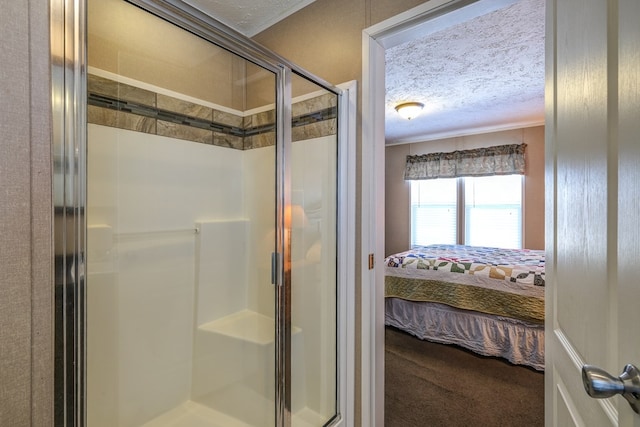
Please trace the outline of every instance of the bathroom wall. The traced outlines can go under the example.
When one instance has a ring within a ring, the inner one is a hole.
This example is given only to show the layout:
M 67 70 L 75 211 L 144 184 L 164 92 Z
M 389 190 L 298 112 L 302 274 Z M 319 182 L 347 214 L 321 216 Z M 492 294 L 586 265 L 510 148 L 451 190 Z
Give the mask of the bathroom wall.
M 249 224 L 247 253 L 241 257 L 241 261 L 247 269 L 247 277 L 248 295 L 247 308 L 251 310 L 271 318 L 275 318 L 275 297 L 274 288 L 271 282 L 271 253 L 276 251 L 275 215 L 276 204 L 276 173 L 275 169 L 276 155 L 274 146 L 270 146 L 243 151 L 244 169 L 247 173 L 243 195 L 246 217 L 250 219 Z
M 141 9 L 120 0 L 100 0 L 88 2 L 88 63 L 92 66 L 110 72 L 148 83 L 217 104 L 240 110 L 245 110 L 245 85 L 235 83 L 246 76 L 244 60 L 198 37 L 149 14 Z
M 89 415 L 91 425 L 104 426 L 139 424 L 189 399 L 190 392 L 196 285 L 195 278 L 196 243 L 195 223 L 201 220 L 243 218 L 243 166 L 242 151 L 98 125 L 89 125 L 88 194 L 88 321 Z
M 211 364 L 211 355 L 193 354 L 195 329 L 245 309 L 274 320 L 274 287 L 271 281 L 271 253 L 275 251 L 275 134 L 271 128 L 275 119 L 273 110 L 221 111 L 216 105 L 128 79 L 92 67 L 89 77 L 88 223 L 89 416 L 96 426 L 139 424 L 173 408 L 193 397 L 192 374 Z M 294 271 L 294 329 L 298 332 L 294 352 L 299 397 L 309 395 L 312 409 L 326 413 L 333 408 L 335 385 L 335 321 L 336 139 L 335 96 L 311 94 L 294 103 L 292 166 L 294 201 L 307 211 L 309 219 L 302 230 L 296 226 L 293 249 L 302 268 Z M 237 134 L 212 131 L 172 121 L 171 114 L 181 114 L 222 125 Z M 112 107 L 124 103 L 136 106 L 136 114 Z M 317 122 L 318 110 L 329 115 Z M 256 127 L 267 130 L 255 134 L 249 131 Z M 273 367 L 265 359 L 265 373 Z M 196 393 L 205 389 L 198 383 Z
M 195 238 L 195 296 L 215 299 L 211 307 L 199 300 L 195 306 L 196 325 L 217 319 L 218 314 L 228 314 L 244 304 L 245 309 L 274 318 L 274 289 L 271 283 L 271 254 L 275 249 L 275 149 L 275 133 L 267 128 L 276 121 L 273 109 L 275 90 L 274 75 L 161 21 L 151 22 L 145 14 L 125 3 L 114 0 L 92 1 L 89 6 L 89 59 L 90 67 L 89 92 L 116 101 L 128 100 L 150 111 L 147 117 L 100 105 L 101 99 L 90 102 L 89 120 L 104 125 L 178 139 L 181 145 L 195 142 L 236 149 L 241 160 L 237 162 L 222 160 L 222 166 L 241 170 L 243 187 L 234 196 L 243 206 L 237 216 L 207 214 L 199 219 L 203 232 Z M 329 265 L 316 265 L 305 270 L 324 271 L 327 282 L 318 282 L 318 274 L 304 276 L 304 294 L 304 307 L 312 307 L 301 320 L 311 333 L 335 333 L 335 325 L 318 326 L 323 315 L 335 320 L 335 301 L 330 303 L 331 295 L 324 295 L 322 289 L 335 293 L 335 277 Z M 306 388 L 318 393 L 320 381 L 324 381 L 323 390 L 335 389 L 330 380 L 336 375 L 319 369 L 322 358 L 334 357 L 336 350 L 307 339 L 304 354 L 312 358 L 313 379 Z M 208 130 L 156 118 L 155 113 L 166 109 L 248 132 L 245 136 Z M 307 125 L 304 118 L 293 128 L 293 140 L 299 141 L 335 134 L 336 117 Z M 308 200 L 321 207 L 331 219 L 312 222 L 316 234 L 325 226 L 328 236 L 335 235 L 335 205 L 318 201 L 316 196 L 329 188 L 315 189 L 308 185 Z M 309 248 L 312 256 L 324 260 L 336 260 L 330 253 L 336 241 L 326 240 L 318 244 L 316 235 L 305 234 L 309 247 L 301 250 L 304 259 Z M 229 247 L 234 268 L 242 269 L 246 283 L 230 282 L 217 266 L 227 264 L 229 254 L 219 252 L 212 240 Z M 334 176 L 326 177 L 314 150 L 296 150 L 308 157 L 302 169 L 315 170 L 325 186 Z M 315 106 L 335 107 L 335 96 L 333 99 L 299 103 L 293 110 L 294 118 L 316 112 Z M 219 198 L 219 190 L 235 184 L 234 178 L 207 180 L 212 187 L 211 198 Z M 246 230 L 244 245 L 226 240 L 233 237 L 232 227 Z M 318 87 L 298 85 L 294 95 L 307 94 Z M 111 232 L 97 223 L 92 232 L 106 234 Z M 141 196 L 140 202 L 155 204 L 153 197 Z M 175 172 L 174 185 L 180 185 L 182 172 Z M 324 302 L 313 301 L 313 296 L 322 296 Z M 215 261 L 205 262 L 203 257 L 214 257 Z M 187 200 L 179 206 L 186 211 Z M 237 244 L 245 250 L 230 249 Z M 154 86 L 164 88 L 155 94 Z M 108 217 L 108 208 L 101 213 Z M 177 249 L 181 242 L 173 242 Z
M 333 135 L 308 139 L 294 143 L 292 147 L 292 203 L 303 208 L 304 214 L 293 212 L 292 245 L 292 323 L 301 329 L 304 340 L 303 352 L 292 356 L 304 358 L 304 381 L 296 383 L 294 378 L 301 373 L 293 371 L 294 381 L 293 394 L 304 393 L 307 398 L 307 407 L 317 413 L 327 417 L 333 414 L 335 402 L 336 355 L 335 336 L 337 329 L 336 244 L 337 174 L 332 172 L 337 170 L 337 138 Z M 303 390 L 295 389 L 296 385 L 302 384 Z
M 2 155 L 0 159 L 0 181 L 2 188 L 0 195 L 0 277 L 0 426 L 36 426 L 53 425 L 53 376 L 54 355 L 52 318 L 53 314 L 52 284 L 53 280 L 53 215 L 51 181 L 53 163 L 51 141 L 51 48 L 49 22 L 50 1 L 40 0 L 3 2 L 0 17 L 0 89 L 3 101 L 0 105 L 0 133 L 2 140 Z

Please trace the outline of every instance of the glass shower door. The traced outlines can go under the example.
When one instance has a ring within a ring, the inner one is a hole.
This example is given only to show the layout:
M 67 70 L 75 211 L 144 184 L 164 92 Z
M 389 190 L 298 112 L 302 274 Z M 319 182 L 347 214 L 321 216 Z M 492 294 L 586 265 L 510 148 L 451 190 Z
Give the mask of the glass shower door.
M 86 364 L 87 392 L 87 419 L 89 427 L 142 426 L 271 426 L 275 424 L 274 297 L 271 256 L 276 249 L 276 163 L 275 136 L 276 74 L 121 0 L 89 0 L 88 9 L 87 273 L 86 290 L 87 335 Z
M 298 427 L 329 425 L 338 415 L 338 321 L 337 251 L 338 209 L 338 95 L 295 73 L 292 78 L 292 87 L 291 208 L 291 308 L 292 312 L 291 363 L 292 425 Z

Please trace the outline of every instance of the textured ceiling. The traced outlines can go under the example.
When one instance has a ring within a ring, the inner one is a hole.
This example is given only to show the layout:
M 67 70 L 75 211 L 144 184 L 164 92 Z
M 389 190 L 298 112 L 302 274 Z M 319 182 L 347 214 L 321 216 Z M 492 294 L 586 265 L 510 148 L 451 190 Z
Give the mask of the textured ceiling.
M 228 26 L 245 35 L 251 37 L 302 8 L 310 4 L 316 0 L 183 0 L 188 4 L 214 17 Z
M 386 139 L 388 144 L 423 141 L 490 131 L 543 124 L 544 118 L 544 0 L 520 0 L 508 6 L 389 49 L 386 53 Z M 314 1 L 310 0 L 183 0 L 247 36 L 254 35 Z M 393 108 L 405 101 L 418 101 L 426 104 L 423 113 L 410 121 L 400 117 Z
M 387 144 L 422 141 L 509 128 L 542 124 L 544 120 L 544 0 L 520 0 L 514 4 L 387 50 L 386 55 L 386 138 Z M 393 108 L 406 100 L 425 103 L 425 107 L 421 115 L 409 121 L 400 117 Z

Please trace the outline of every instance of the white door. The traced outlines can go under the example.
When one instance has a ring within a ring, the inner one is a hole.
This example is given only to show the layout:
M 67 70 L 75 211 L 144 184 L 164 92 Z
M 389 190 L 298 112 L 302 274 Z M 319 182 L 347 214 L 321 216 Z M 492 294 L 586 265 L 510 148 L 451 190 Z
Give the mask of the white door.
M 640 256 L 640 28 L 640 2 L 636 0 L 548 0 L 547 5 L 547 120 L 546 124 L 547 254 L 549 278 L 547 292 L 547 343 L 546 380 L 547 426 L 640 426 L 640 418 L 621 395 L 605 399 L 594 399 L 588 396 L 583 386 L 581 369 L 584 364 L 595 365 L 618 377 L 626 364 L 640 365 L 640 344 L 633 331 L 640 322 L 640 277 L 635 266 Z

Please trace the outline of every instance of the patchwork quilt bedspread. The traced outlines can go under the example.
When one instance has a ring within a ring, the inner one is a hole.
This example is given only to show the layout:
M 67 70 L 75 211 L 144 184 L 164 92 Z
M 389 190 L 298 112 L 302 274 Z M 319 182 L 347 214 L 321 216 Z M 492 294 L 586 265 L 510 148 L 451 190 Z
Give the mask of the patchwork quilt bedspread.
M 423 301 L 443 303 L 454 307 L 514 318 L 536 323 L 544 323 L 544 300 L 545 268 L 544 251 L 508 249 L 454 245 L 431 245 L 416 247 L 411 250 L 389 256 L 385 260 L 385 296 L 415 301 Z

